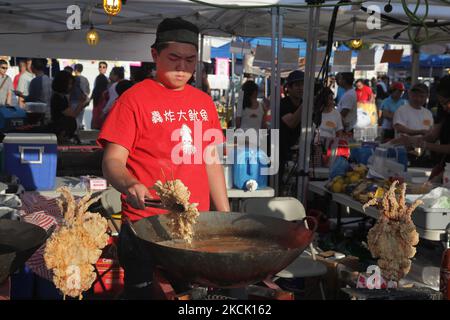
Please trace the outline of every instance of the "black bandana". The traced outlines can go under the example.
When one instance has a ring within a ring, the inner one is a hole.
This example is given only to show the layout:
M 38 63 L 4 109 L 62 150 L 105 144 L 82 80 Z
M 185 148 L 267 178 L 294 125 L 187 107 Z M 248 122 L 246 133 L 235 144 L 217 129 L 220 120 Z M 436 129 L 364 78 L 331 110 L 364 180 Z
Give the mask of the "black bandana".
M 159 44 L 163 43 L 172 42 L 186 43 L 191 44 L 198 48 L 198 37 L 199 31 L 197 27 L 191 23 L 180 18 L 166 18 L 158 25 L 155 43 L 151 46 L 154 48 Z

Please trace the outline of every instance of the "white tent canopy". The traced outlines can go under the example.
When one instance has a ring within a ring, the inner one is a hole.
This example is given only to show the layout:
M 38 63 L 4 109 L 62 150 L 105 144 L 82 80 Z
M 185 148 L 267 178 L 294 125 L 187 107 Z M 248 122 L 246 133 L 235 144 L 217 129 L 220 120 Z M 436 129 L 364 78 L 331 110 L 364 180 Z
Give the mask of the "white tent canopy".
M 243 0 L 239 1 L 217 0 L 202 1 L 180 0 L 136 0 L 128 1 L 123 7 L 119 16 L 113 18 L 113 24 L 108 26 L 108 19 L 103 11 L 100 0 L 13 0 L 0 2 L 0 54 L 19 56 L 33 55 L 72 58 L 93 58 L 151 61 L 149 46 L 153 43 L 156 26 L 165 17 L 183 17 L 199 26 L 203 34 L 222 36 L 240 35 L 245 36 L 271 36 L 271 9 L 267 6 L 280 6 L 284 21 L 283 36 L 306 38 L 308 31 L 308 11 L 304 0 Z M 368 30 L 366 24 L 369 15 L 360 9 L 348 5 L 340 8 L 336 25 L 335 40 L 349 40 L 355 36 L 360 37 L 369 42 L 388 43 L 410 43 L 406 30 L 397 39 L 393 38 L 395 34 L 407 27 L 408 20 L 401 7 L 398 0 L 392 0 L 393 11 L 387 15 L 402 20 L 406 25 L 393 24 L 392 22 L 382 22 L 380 30 Z M 435 20 L 450 23 L 450 6 L 439 0 L 431 0 L 427 22 Z M 82 11 L 83 31 L 68 31 L 66 25 L 68 15 L 66 12 L 68 5 L 78 4 Z M 331 6 L 322 8 L 320 16 L 320 28 L 318 37 L 321 41 L 327 39 L 334 1 L 328 1 L 324 4 Z M 89 47 L 84 40 L 85 34 L 91 23 L 99 30 L 101 44 L 95 47 Z M 433 42 L 450 42 L 450 33 L 443 27 L 429 29 L 429 39 Z M 363 8 L 377 3 L 382 10 L 386 1 L 371 1 L 362 3 Z M 417 14 L 421 16 L 421 8 Z M 410 10 L 415 8 L 410 4 Z

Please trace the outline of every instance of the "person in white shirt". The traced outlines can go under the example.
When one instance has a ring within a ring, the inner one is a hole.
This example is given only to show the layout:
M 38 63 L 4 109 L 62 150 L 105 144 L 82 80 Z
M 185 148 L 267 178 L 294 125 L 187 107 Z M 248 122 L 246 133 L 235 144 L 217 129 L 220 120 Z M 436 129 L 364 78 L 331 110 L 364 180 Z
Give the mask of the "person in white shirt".
M 5 105 L 11 105 L 12 97 L 11 91 L 13 87 L 13 83 L 10 77 L 6 74 L 8 69 L 8 62 L 5 60 L 1 59 L 0 62 L 0 106 Z
M 245 130 L 253 128 L 253 129 L 257 130 L 261 129 L 265 127 L 264 118 L 266 111 L 263 102 L 258 102 L 258 86 L 253 80 L 249 80 L 242 86 L 243 96 L 242 106 L 242 110 L 238 110 L 236 121 L 236 127 Z
M 109 98 L 107 103 L 105 107 L 103 109 L 103 114 L 105 118 L 109 112 L 114 104 L 114 103 L 118 97 L 118 95 L 116 91 L 116 87 L 118 82 L 124 79 L 124 68 L 122 67 L 115 67 L 111 70 L 110 74 L 110 78 L 111 84 L 108 89 L 108 94 Z
M 432 127 L 434 122 L 432 113 L 427 109 L 423 107 L 427 100 L 429 91 L 427 86 L 424 84 L 415 84 L 409 91 L 409 97 L 408 102 L 397 110 L 394 115 L 393 121 L 396 137 L 401 135 L 418 136 L 422 136 L 428 134 Z
M 35 76 L 33 72 L 32 71 L 32 59 L 27 58 L 26 61 L 26 69 L 21 75 L 19 79 L 17 87 L 17 91 L 22 93 L 25 97 L 29 95 L 29 89 L 31 81 L 33 80 Z M 25 107 L 25 103 L 24 98 L 20 97 L 18 97 L 20 107 Z
M 334 92 L 329 88 L 324 88 L 317 97 L 315 105 L 321 113 L 321 120 L 319 128 L 319 133 L 321 138 L 333 138 L 341 136 L 343 132 L 344 127 L 343 126 L 341 115 L 335 108 L 334 99 Z
M 353 73 L 348 72 L 340 73 L 340 76 L 336 79 L 338 79 L 338 85 L 343 88 L 344 88 L 345 92 L 341 99 L 339 100 L 338 104 L 337 109 L 341 115 L 344 127 L 344 131 L 348 132 L 352 131 L 357 121 L 357 97 L 355 89 L 353 87 L 354 78 Z

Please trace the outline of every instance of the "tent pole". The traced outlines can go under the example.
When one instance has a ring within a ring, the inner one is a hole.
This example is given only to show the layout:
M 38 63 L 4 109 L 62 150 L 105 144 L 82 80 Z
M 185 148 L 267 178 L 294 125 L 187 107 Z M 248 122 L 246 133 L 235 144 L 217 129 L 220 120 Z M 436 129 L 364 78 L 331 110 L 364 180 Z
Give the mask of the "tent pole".
M 278 35 L 277 42 L 278 40 L 277 47 L 277 66 L 276 71 L 277 69 L 276 76 L 276 103 L 275 105 L 279 107 L 277 108 L 276 109 L 276 117 L 275 119 L 277 128 L 280 128 L 280 109 L 279 109 L 281 97 L 281 74 L 282 54 L 282 50 L 283 28 L 283 15 L 279 13 L 281 9 L 277 9 L 278 19 Z
M 277 34 L 278 32 L 277 41 L 277 61 L 276 66 L 275 89 L 275 106 L 276 106 L 274 115 L 275 119 L 274 123 L 276 124 L 276 128 L 279 129 L 280 127 L 280 111 L 281 89 L 281 76 L 282 54 L 283 27 L 283 16 L 280 12 L 281 8 L 277 8 L 278 26 Z M 276 184 L 275 193 L 277 196 L 279 191 L 278 189 L 279 183 L 279 179 L 283 179 L 279 175 L 275 175 L 275 186 Z M 275 143 L 277 143 L 279 147 L 279 141 Z
M 309 25 L 312 26 L 308 31 L 305 71 L 304 89 L 302 111 L 302 116 L 299 149 L 299 158 L 298 162 L 299 174 L 297 193 L 298 198 L 305 206 L 306 202 L 308 177 L 309 172 L 310 147 L 313 136 L 312 120 L 313 112 L 314 93 L 315 73 L 316 56 L 317 48 L 317 41 L 319 25 L 320 12 L 320 8 L 316 7 L 311 7 L 309 10 Z
M 418 82 L 420 63 L 420 48 L 417 46 L 413 45 L 412 49 L 411 58 L 411 84 L 413 85 L 417 83 Z
M 272 28 L 272 40 L 271 38 L 272 50 L 271 72 L 270 83 L 270 94 L 271 116 L 271 130 L 278 129 L 276 118 L 277 117 L 276 96 L 276 44 L 277 22 L 277 18 L 278 12 L 277 8 L 271 8 Z M 271 177 L 271 182 L 273 187 L 275 191 L 275 195 L 278 195 L 278 185 L 279 175 L 277 174 L 272 176 Z M 271 140 L 271 145 L 274 144 L 278 148 L 280 142 Z M 279 158 L 275 160 L 279 162 Z
M 230 87 L 228 91 L 231 92 L 231 96 L 230 103 L 232 110 L 232 125 L 235 126 L 236 124 L 235 100 L 236 90 L 235 83 L 234 79 L 235 71 L 236 58 L 234 53 L 231 53 L 231 72 L 230 83 Z
M 201 34 L 200 38 L 199 53 L 198 62 L 196 70 L 196 76 L 195 78 L 196 88 L 201 89 L 202 87 L 202 81 L 203 61 L 203 54 L 204 38 L 204 34 Z

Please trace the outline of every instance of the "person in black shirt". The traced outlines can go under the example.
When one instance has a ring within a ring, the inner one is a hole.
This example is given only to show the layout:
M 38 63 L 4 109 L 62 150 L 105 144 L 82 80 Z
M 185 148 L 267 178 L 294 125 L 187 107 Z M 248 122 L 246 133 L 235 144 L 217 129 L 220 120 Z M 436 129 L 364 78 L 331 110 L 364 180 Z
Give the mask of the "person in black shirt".
M 281 188 L 283 182 L 284 168 L 289 158 L 292 147 L 297 144 L 300 136 L 301 128 L 301 109 L 303 93 L 304 77 L 304 72 L 296 70 L 291 72 L 287 78 L 285 87 L 287 96 L 280 101 L 280 144 L 279 142 L 280 150 L 279 178 Z
M 446 162 L 450 162 L 450 74 L 440 79 L 440 81 L 436 88 L 437 100 L 439 105 L 438 110 L 437 121 L 430 132 L 430 133 L 422 137 L 414 137 L 404 136 L 395 140 L 396 143 L 400 143 L 410 147 L 419 147 L 425 150 L 429 150 L 442 156 L 439 163 L 433 170 L 430 179 L 435 180 L 439 180 L 442 176 Z M 435 142 L 439 140 L 439 144 Z
M 109 80 L 105 74 L 108 66 L 106 62 L 102 61 L 103 62 L 99 62 L 99 67 L 98 65 L 99 72 L 98 76 L 96 78 L 94 83 L 94 87 L 91 98 L 93 100 L 94 108 L 95 108 L 99 101 L 104 91 L 108 89 Z
M 65 71 L 61 71 L 56 74 L 52 83 L 53 94 L 51 98 L 50 106 L 51 118 L 50 130 L 57 135 L 59 141 L 70 139 L 74 137 L 77 126 L 76 118 L 86 106 L 83 99 L 75 109 L 70 108 L 69 101 L 67 96 L 72 88 L 74 81 L 74 77 L 69 73 Z

